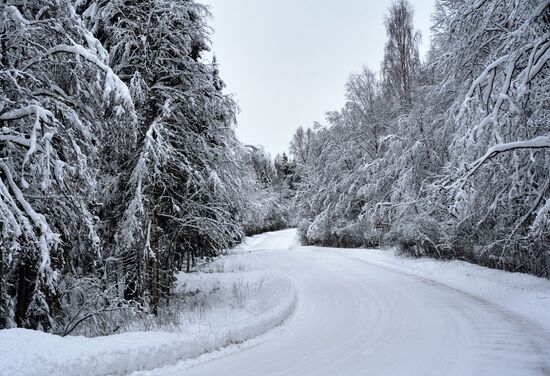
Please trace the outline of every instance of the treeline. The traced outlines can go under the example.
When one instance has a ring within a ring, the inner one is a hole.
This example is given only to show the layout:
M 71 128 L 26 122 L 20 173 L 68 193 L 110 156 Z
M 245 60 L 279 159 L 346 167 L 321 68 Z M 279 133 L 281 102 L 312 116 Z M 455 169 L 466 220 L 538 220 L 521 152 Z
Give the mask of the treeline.
M 251 208 L 247 212 L 244 222 L 244 230 L 247 235 L 253 235 L 265 232 L 286 229 L 296 222 L 295 211 L 291 208 L 297 185 L 296 163 L 288 158 L 287 154 L 277 155 L 272 159 L 261 147 L 247 146 L 250 148 L 249 163 L 253 169 L 253 175 L 259 189 L 255 190 L 250 200 Z
M 385 21 L 387 39 L 380 76 L 367 68 L 350 76 L 346 86 L 347 103 L 340 111 L 328 113 L 328 126 L 315 125 L 312 129 L 299 129 L 292 140 L 291 149 L 300 179 L 296 200 L 301 220 L 300 233 L 306 243 L 348 247 L 368 247 L 394 243 L 404 254 L 464 259 L 489 266 L 550 277 L 550 64 L 550 6 L 547 0 L 437 1 L 433 18 L 431 47 L 423 63 L 420 59 L 417 48 L 420 36 L 414 29 L 412 8 L 406 0 L 397 0 L 391 7 Z
M 224 94 L 216 63 L 202 58 L 209 47 L 208 9 L 192 0 L 9 0 L 0 2 L 0 328 L 23 327 L 58 333 L 94 335 L 112 333 L 137 316 L 156 314 L 168 303 L 176 271 L 192 271 L 197 258 L 214 256 L 242 240 L 245 230 L 256 231 L 276 220 L 276 205 L 264 205 L 264 217 L 256 217 L 261 185 L 267 184 L 256 165 L 257 160 L 267 159 L 262 151 L 242 146 L 234 136 L 235 102 Z

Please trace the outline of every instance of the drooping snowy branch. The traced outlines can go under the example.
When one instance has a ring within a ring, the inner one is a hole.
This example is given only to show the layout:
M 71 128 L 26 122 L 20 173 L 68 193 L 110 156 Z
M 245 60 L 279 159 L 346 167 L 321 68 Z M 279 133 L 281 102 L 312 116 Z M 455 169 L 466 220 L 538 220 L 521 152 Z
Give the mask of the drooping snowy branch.
M 486 153 L 482 157 L 470 164 L 470 165 L 467 169 L 467 173 L 460 179 L 463 180 L 469 179 L 484 163 L 501 153 L 521 149 L 531 149 L 550 148 L 550 136 L 539 136 L 530 140 L 518 141 L 495 145 L 489 148 Z

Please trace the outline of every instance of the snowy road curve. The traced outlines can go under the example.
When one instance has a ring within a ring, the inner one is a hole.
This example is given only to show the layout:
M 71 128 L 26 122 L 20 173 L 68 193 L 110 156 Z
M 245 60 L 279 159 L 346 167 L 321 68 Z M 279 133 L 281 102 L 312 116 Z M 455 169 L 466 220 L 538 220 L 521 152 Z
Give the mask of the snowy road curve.
M 285 375 L 300 376 L 311 375 L 344 376 L 359 375 L 429 375 L 444 376 L 457 375 L 498 376 L 550 375 L 550 334 L 533 323 L 485 301 L 438 283 L 350 257 L 334 251 L 313 247 L 297 247 L 276 250 L 279 236 L 283 242 L 284 233 L 272 233 L 253 247 L 262 260 L 290 276 L 298 288 L 298 302 L 295 312 L 282 329 L 259 344 L 243 351 L 184 370 L 176 368 L 157 370 L 158 374 L 195 376 L 214 375 L 266 376 Z

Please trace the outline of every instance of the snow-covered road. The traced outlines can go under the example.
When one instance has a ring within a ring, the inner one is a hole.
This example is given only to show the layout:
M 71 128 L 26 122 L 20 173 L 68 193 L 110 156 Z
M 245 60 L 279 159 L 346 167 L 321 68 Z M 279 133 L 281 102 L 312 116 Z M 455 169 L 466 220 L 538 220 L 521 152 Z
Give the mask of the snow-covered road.
M 550 375 L 550 334 L 544 327 L 485 300 L 462 291 L 418 276 L 355 257 L 340 251 L 313 247 L 281 247 L 289 233 L 279 232 L 259 238 L 252 247 L 263 261 L 289 275 L 295 283 L 298 291 L 298 302 L 294 314 L 284 326 L 255 346 L 216 360 L 200 363 L 191 368 L 175 366 L 150 372 L 151 374 L 196 376 L 212 375 L 266 376 L 285 375 L 297 376 L 316 375 L 401 375 L 444 376 L 457 375 L 496 375 L 503 376 Z

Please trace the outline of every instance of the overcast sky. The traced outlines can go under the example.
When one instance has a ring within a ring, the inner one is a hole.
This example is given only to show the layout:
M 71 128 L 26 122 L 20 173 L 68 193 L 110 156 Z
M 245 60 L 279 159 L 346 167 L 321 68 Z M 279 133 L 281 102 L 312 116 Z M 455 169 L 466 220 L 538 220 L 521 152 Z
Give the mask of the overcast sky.
M 227 84 L 226 92 L 234 94 L 241 111 L 238 117 L 237 135 L 242 142 L 262 146 L 273 155 L 286 150 L 296 128 L 300 126 L 309 127 L 316 121 L 324 122 L 326 111 L 340 109 L 344 103 L 344 85 L 349 74 L 360 69 L 363 64 L 379 72 L 386 37 L 383 21 L 392 0 L 202 0 L 208 5 L 215 18 L 210 22 L 214 29 L 213 50 L 218 59 L 222 78 Z M 415 25 L 422 33 L 421 53 L 426 52 L 429 42 L 430 17 L 434 0 L 411 0 L 415 13 Z

